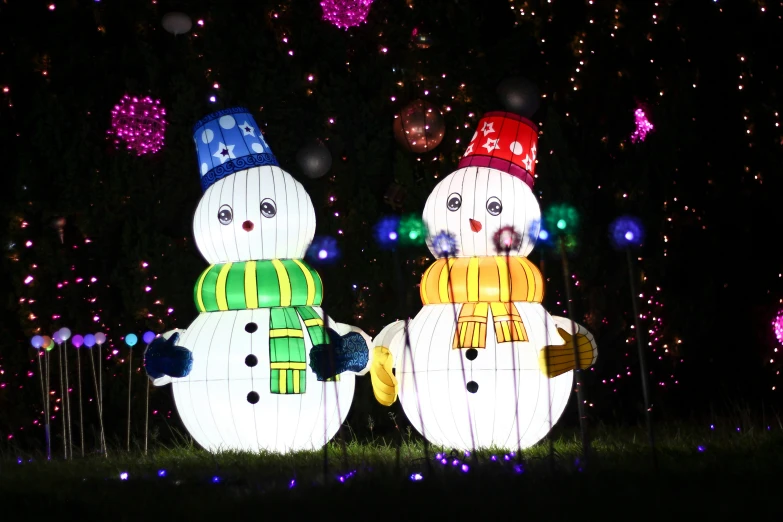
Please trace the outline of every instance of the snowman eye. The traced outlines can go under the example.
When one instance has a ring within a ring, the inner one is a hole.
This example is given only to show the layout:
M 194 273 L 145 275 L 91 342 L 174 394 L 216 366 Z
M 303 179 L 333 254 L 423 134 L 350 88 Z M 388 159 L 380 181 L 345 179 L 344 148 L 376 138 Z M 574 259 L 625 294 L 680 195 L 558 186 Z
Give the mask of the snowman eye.
M 271 218 L 275 216 L 277 212 L 276 206 L 275 202 L 271 199 L 267 198 L 262 201 L 260 207 L 262 215 L 266 218 Z
M 461 207 L 462 199 L 459 193 L 453 193 L 448 197 L 447 203 L 447 207 L 451 212 L 457 211 Z
M 232 210 L 230 206 L 225 204 L 220 207 L 218 214 L 218 218 L 219 222 L 223 225 L 229 225 L 233 219 L 233 215 Z
M 486 206 L 487 212 L 493 216 L 497 216 L 501 213 L 503 209 L 501 201 L 496 197 L 492 197 L 487 200 Z

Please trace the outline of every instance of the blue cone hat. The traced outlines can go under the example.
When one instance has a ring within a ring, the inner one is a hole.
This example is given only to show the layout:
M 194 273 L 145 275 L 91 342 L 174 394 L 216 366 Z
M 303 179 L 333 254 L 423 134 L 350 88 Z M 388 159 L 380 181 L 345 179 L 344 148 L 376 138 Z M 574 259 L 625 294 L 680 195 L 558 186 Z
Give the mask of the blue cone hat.
M 239 107 L 218 111 L 202 119 L 194 127 L 194 139 L 196 146 L 202 188 L 205 192 L 215 182 L 236 172 L 253 167 L 269 165 L 280 166 L 247 108 Z

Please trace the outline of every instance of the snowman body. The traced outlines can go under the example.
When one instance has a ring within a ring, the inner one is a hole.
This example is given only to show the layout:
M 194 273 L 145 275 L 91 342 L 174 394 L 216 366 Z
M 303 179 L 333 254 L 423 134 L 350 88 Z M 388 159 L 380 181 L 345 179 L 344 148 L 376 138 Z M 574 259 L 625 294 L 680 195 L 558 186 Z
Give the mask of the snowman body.
M 409 323 L 411 350 L 409 357 L 404 356 L 404 335 L 396 336 L 392 352 L 400 354 L 397 364 L 400 400 L 407 417 L 415 428 L 434 444 L 450 449 L 530 447 L 543 438 L 557 421 L 565 408 L 572 390 L 572 371 L 549 379 L 540 370 L 538 358 L 541 348 L 546 345 L 563 343 L 553 319 L 539 303 L 515 303 L 525 324 L 530 341 L 498 344 L 494 336 L 488 334 L 485 348 L 477 350 L 478 356 L 472 361 L 466 359 L 466 350 L 453 350 L 451 342 L 456 331 L 455 310 L 458 315 L 462 305 L 441 304 L 425 305 Z M 478 387 L 474 393 L 468 390 L 467 383 L 475 383 Z
M 471 349 L 455 340 L 464 303 L 450 302 L 428 304 L 422 287 L 424 306 L 409 323 L 410 354 L 406 354 L 404 328 L 402 321 L 389 325 L 376 337 L 375 345 L 387 347 L 394 357 L 400 400 L 407 417 L 417 430 L 433 443 L 447 449 L 530 447 L 545 436 L 565 409 L 572 387 L 572 370 L 550 379 L 541 371 L 539 356 L 544 346 L 565 344 L 557 328 L 563 328 L 565 322 L 551 316 L 539 302 L 512 302 L 525 329 L 524 340 L 498 342 L 493 326 L 494 319 L 491 305 L 487 314 L 484 347 Z M 521 243 L 506 256 L 500 256 L 499 267 L 526 257 L 531 252 L 540 229 L 540 207 L 530 187 L 518 178 L 494 168 L 471 166 L 459 169 L 438 183 L 428 199 L 422 216 L 432 237 L 441 232 L 449 233 L 456 242 L 457 251 L 454 258 L 445 261 L 459 263 L 462 258 L 495 262 L 497 254 L 493 241 L 493 233 L 502 227 L 512 226 L 521 236 Z M 457 268 L 441 272 L 441 292 L 455 291 L 445 286 Z M 509 284 L 501 273 L 500 285 Z M 472 263 L 467 271 L 475 270 Z
M 202 312 L 181 336 L 178 344 L 192 351 L 193 365 L 188 376 L 171 380 L 179 414 L 188 431 L 199 444 L 210 451 L 262 451 L 285 452 L 320 448 L 333 437 L 348 412 L 353 398 L 355 379 L 352 373 L 341 374 L 335 382 L 319 382 L 309 366 L 309 352 L 313 345 L 305 320 L 318 321 L 299 314 L 294 307 L 264 307 L 259 297 L 250 309 L 230 310 L 231 297 L 215 300 L 220 310 Z M 315 226 L 315 213 L 310 199 L 301 184 L 277 166 L 260 166 L 234 172 L 210 185 L 199 202 L 194 219 L 194 231 L 198 250 L 213 267 L 273 263 L 277 266 L 303 267 L 301 260 L 313 237 Z M 283 313 L 301 322 L 289 325 L 289 331 L 299 335 L 304 343 L 304 350 L 296 370 L 273 370 L 270 315 Z M 351 327 L 329 321 L 317 305 L 309 308 L 329 327 L 342 334 Z M 254 274 L 250 284 L 246 276 L 238 291 L 253 293 L 266 282 Z M 231 286 L 231 275 L 223 276 L 229 270 L 218 270 L 216 285 Z M 274 280 L 283 293 L 295 287 Z M 205 284 L 201 275 L 195 294 L 198 307 L 200 287 Z M 307 279 L 308 289 L 318 275 L 314 274 Z
M 172 385 L 178 412 L 189 433 L 201 446 L 210 451 L 269 451 L 281 453 L 321 448 L 333 437 L 349 410 L 353 399 L 355 379 L 353 374 L 343 374 L 338 382 L 317 382 L 315 375 L 307 366 L 306 393 L 279 394 L 271 393 L 270 373 L 269 324 L 270 308 L 260 308 L 252 310 L 228 311 L 201 313 L 182 335 L 178 344 L 193 351 L 193 368 L 187 377 L 173 380 Z M 309 366 L 310 339 L 305 336 L 305 349 Z M 244 328 L 253 322 L 259 328 L 250 334 Z

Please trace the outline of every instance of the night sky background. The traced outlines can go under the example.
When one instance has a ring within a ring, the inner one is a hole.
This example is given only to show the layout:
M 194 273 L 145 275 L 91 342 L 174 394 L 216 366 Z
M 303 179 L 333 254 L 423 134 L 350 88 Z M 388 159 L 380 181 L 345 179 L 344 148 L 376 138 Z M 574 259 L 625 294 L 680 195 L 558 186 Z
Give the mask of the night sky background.
M 318 234 L 335 236 L 342 251 L 340 263 L 319 269 L 325 284 L 325 307 L 336 320 L 357 325 L 372 335 L 403 313 L 414 314 L 421 306 L 416 285 L 432 259 L 425 247 L 403 251 L 404 301 L 391 283 L 393 257 L 377 245 L 371 228 L 383 215 L 420 213 L 434 184 L 454 170 L 483 113 L 504 108 L 496 88 L 506 77 L 523 76 L 538 85 L 542 103 L 532 119 L 540 126 L 536 190 L 543 210 L 558 202 L 572 203 L 581 213 L 577 250 L 571 255 L 576 319 L 596 334 L 600 359 L 585 382 L 591 422 L 637 423 L 643 414 L 625 255 L 612 249 L 606 227 L 618 215 L 630 213 L 641 217 L 648 233 L 636 266 L 657 419 L 701 418 L 722 412 L 751 411 L 765 415 L 781 405 L 778 344 L 771 326 L 783 299 L 781 258 L 775 241 L 780 237 L 781 151 L 780 104 L 783 8 L 778 2 L 690 0 L 657 1 L 375 0 L 366 23 L 346 31 L 323 20 L 317 0 L 240 2 L 236 1 L 2 0 L 0 9 L 0 211 L 3 217 L 0 334 L 0 433 L 5 441 L 35 437 L 42 417 L 37 365 L 29 338 L 67 326 L 75 333 L 106 332 L 107 432 L 123 430 L 128 368 L 124 334 L 184 328 L 196 317 L 191 286 L 206 265 L 193 243 L 192 216 L 201 194 L 191 126 L 210 112 L 239 105 L 249 107 L 282 167 L 304 183 L 316 208 Z M 167 112 L 166 144 L 158 153 L 136 156 L 108 137 L 112 109 L 125 93 L 159 99 Z M 447 134 L 432 152 L 413 154 L 396 142 L 391 128 L 395 113 L 418 98 L 441 108 Z M 394 429 L 386 410 L 374 402 L 368 375 L 360 381 L 348 423 L 361 433 L 370 415 L 379 431 Z M 333 156 L 333 168 L 322 178 L 308 179 L 296 162 L 297 151 L 316 138 L 324 141 Z M 565 316 L 559 257 L 537 247 L 530 259 L 546 259 L 546 308 Z M 169 388 L 153 389 L 153 430 L 178 421 Z M 196 22 L 190 34 L 175 36 L 163 30 L 160 17 L 170 11 L 184 11 Z M 643 142 L 631 143 L 636 108 L 643 108 L 655 128 Z M 135 390 L 143 390 L 145 377 L 138 350 L 133 362 Z M 573 399 L 561 423 L 577 423 Z

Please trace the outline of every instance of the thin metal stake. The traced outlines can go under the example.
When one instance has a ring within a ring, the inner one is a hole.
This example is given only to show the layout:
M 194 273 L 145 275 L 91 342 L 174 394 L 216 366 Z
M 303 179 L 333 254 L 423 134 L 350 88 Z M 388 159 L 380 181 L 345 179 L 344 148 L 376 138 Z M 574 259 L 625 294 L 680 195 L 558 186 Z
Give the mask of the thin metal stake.
M 585 409 L 585 402 L 583 389 L 581 364 L 578 349 L 576 342 L 577 332 L 577 328 L 576 323 L 573 317 L 573 309 L 571 293 L 565 240 L 562 237 L 560 241 L 562 260 L 564 281 L 568 313 L 569 318 L 571 322 L 571 339 L 575 360 L 575 375 L 581 438 L 583 454 L 582 459 L 582 466 L 586 469 L 590 451 L 589 442 L 587 431 L 587 419 Z
M 634 321 L 636 332 L 637 345 L 641 376 L 642 387 L 648 437 L 651 450 L 654 469 L 658 470 L 657 454 L 655 447 L 652 417 L 652 406 L 650 402 L 648 375 L 646 364 L 646 360 L 642 345 L 638 306 L 634 278 L 630 246 L 626 248 L 630 288 L 634 317 Z

